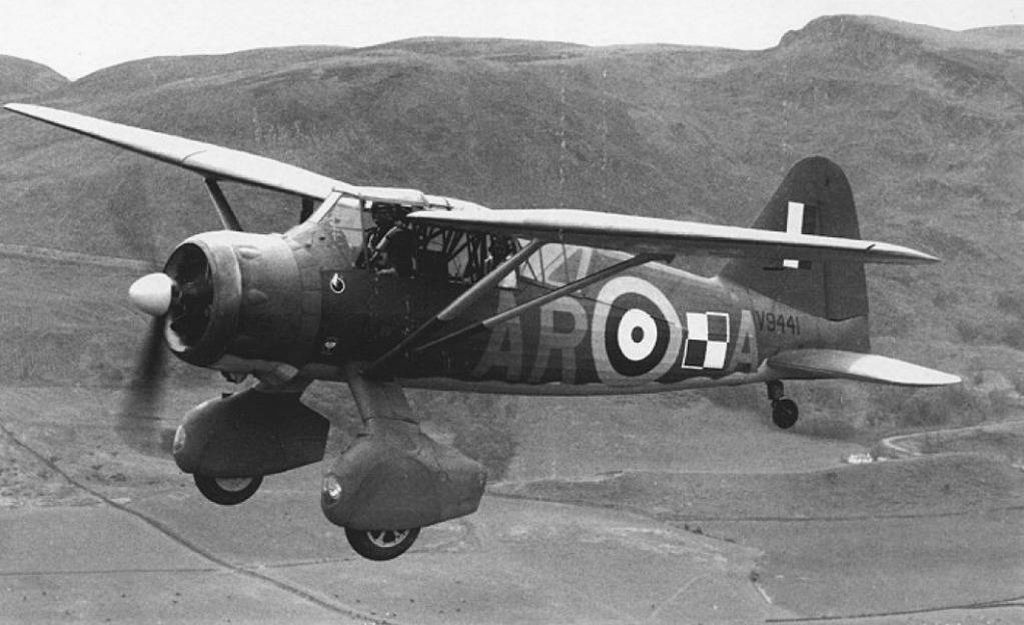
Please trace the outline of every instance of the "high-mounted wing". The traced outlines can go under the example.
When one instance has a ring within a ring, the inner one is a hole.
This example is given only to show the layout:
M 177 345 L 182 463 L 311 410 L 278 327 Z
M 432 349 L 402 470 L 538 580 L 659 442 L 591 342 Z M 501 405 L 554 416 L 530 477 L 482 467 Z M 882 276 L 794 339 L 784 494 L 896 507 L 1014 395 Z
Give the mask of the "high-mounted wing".
M 940 386 L 962 382 L 958 376 L 880 355 L 829 349 L 802 349 L 785 351 L 767 359 L 769 367 L 785 375 L 802 377 L 835 378 L 909 386 Z
M 418 211 L 408 215 L 412 221 L 445 227 L 593 247 L 625 251 L 634 254 L 654 254 L 671 255 L 702 254 L 735 257 L 796 258 L 813 261 L 838 260 L 878 263 L 917 263 L 938 261 L 935 257 L 906 247 L 880 242 L 689 222 L 637 216 L 568 209 L 515 209 L 487 211 Z
M 88 136 L 198 173 L 208 178 L 238 182 L 313 199 L 324 200 L 334 189 L 358 196 L 358 189 L 343 182 L 282 162 L 241 151 L 167 134 L 111 122 L 87 116 L 37 105 L 12 103 L 3 106 L 10 111 Z
M 934 262 L 935 257 L 905 247 L 878 242 L 773 231 L 569 209 L 538 209 L 534 210 L 440 210 L 418 211 L 408 215 L 412 220 L 444 227 L 509 235 L 538 240 L 620 250 L 636 254 L 684 255 L 697 253 L 724 256 L 748 256 L 889 263 Z M 364 189 L 283 162 L 241 151 L 37 105 L 7 104 L 5 109 L 63 128 L 196 172 L 213 181 L 229 180 L 322 201 L 335 190 L 356 197 L 364 196 Z M 427 197 L 415 191 L 417 203 L 427 202 Z M 388 190 L 388 194 L 403 191 L 402 197 L 411 196 L 410 190 Z M 470 209 L 482 207 L 463 202 Z

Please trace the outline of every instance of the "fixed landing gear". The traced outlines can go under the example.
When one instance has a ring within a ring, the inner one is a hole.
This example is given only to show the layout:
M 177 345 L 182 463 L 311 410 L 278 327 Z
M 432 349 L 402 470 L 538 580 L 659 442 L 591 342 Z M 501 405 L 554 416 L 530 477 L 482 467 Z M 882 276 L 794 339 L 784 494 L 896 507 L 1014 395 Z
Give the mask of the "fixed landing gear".
M 772 420 L 775 425 L 781 429 L 789 429 L 797 422 L 799 413 L 797 405 L 793 400 L 787 399 L 780 399 L 772 402 Z
M 386 561 L 397 557 L 410 548 L 418 536 L 420 528 L 416 528 L 400 530 L 356 530 L 345 528 L 346 537 L 352 548 L 360 555 L 368 559 L 378 561 Z
M 772 413 L 771 417 L 774 424 L 781 429 L 789 429 L 797 422 L 799 414 L 798 408 L 796 404 L 793 400 L 784 398 L 784 386 L 782 381 L 778 380 L 773 380 L 766 383 L 768 397 L 771 402 L 772 408 Z
M 263 480 L 262 476 L 233 478 L 212 477 L 194 474 L 194 481 L 199 491 L 209 500 L 220 505 L 237 505 L 249 499 L 259 488 Z

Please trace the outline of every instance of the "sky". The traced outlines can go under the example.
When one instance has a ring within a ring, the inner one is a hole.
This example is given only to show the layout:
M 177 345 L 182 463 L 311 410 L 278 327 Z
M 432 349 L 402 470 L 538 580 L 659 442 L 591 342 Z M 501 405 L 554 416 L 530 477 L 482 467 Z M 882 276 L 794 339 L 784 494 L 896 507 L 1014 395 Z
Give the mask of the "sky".
M 253 48 L 321 44 L 358 47 L 418 36 L 496 37 L 563 41 L 592 45 L 668 43 L 761 50 L 776 45 L 786 31 L 798 29 L 817 16 L 836 14 L 877 15 L 954 30 L 985 26 L 1024 23 L 1024 0 L 767 0 L 698 2 L 687 0 L 11 0 L 0 0 L 0 53 L 43 63 L 72 79 L 124 61 L 155 56 L 224 53 Z

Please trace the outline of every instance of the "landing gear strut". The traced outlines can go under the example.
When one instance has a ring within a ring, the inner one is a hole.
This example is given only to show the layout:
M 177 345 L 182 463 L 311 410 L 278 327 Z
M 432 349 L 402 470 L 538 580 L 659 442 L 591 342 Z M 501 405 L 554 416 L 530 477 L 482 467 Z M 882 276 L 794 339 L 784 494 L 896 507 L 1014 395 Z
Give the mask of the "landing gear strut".
M 796 403 L 790 399 L 784 398 L 784 386 L 782 380 L 773 380 L 766 383 L 768 398 L 771 402 L 772 408 L 772 420 L 775 425 L 781 429 L 789 429 L 797 422 L 799 413 Z

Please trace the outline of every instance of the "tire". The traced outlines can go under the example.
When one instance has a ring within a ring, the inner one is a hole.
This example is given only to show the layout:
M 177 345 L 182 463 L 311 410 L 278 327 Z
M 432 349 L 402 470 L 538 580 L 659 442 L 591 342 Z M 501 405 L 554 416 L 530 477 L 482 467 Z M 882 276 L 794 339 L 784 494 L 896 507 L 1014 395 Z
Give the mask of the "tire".
M 781 399 L 773 402 L 772 416 L 772 420 L 775 425 L 781 429 L 789 429 L 797 422 L 799 414 L 798 408 L 795 402 L 789 399 Z
M 353 549 L 360 555 L 365 558 L 376 561 L 383 561 L 390 560 L 399 556 L 409 549 L 418 536 L 420 528 L 415 528 L 404 530 L 356 530 L 345 528 L 346 538 Z
M 260 476 L 237 478 L 212 477 L 194 474 L 194 481 L 199 491 L 209 500 L 220 505 L 230 506 L 239 504 L 250 498 L 258 490 L 264 477 Z

